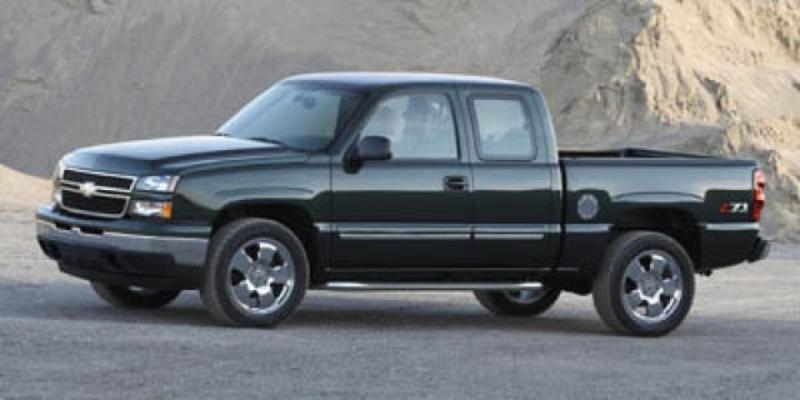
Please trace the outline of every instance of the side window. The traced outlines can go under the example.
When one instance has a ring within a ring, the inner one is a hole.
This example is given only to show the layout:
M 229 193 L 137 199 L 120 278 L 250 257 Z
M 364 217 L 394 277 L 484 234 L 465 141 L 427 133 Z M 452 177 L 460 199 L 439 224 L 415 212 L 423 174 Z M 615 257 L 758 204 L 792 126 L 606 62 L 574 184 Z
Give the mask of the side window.
M 472 98 L 472 104 L 478 136 L 479 154 L 481 159 L 492 160 L 531 160 L 534 154 L 533 135 L 533 130 L 531 122 L 522 99 L 516 97 Z
M 391 140 L 392 159 L 453 159 L 458 157 L 456 133 L 451 105 L 447 97 L 441 94 L 412 94 L 389 97 L 380 102 L 362 129 L 360 137 L 371 136 L 384 136 Z

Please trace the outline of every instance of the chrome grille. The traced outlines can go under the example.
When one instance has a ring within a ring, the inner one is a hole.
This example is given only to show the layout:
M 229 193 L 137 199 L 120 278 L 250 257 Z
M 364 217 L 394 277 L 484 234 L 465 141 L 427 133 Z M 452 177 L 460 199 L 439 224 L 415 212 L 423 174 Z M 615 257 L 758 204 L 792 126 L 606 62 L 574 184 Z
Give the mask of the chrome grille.
M 114 175 L 102 174 L 76 170 L 72 169 L 65 169 L 61 181 L 76 183 L 92 182 L 99 187 L 103 187 L 128 191 L 132 190 L 133 178 Z
M 59 205 L 62 209 L 72 213 L 105 218 L 119 218 L 125 215 L 136 178 L 135 177 L 108 173 L 67 168 L 63 172 L 59 180 L 58 188 L 59 192 L 57 197 Z

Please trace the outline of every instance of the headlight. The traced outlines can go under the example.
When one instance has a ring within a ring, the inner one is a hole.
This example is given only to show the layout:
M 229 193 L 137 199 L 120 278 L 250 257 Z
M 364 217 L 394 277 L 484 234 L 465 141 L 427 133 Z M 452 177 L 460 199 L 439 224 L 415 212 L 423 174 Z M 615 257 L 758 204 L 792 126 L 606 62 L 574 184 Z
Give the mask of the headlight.
M 178 176 L 168 176 L 164 175 L 162 176 L 144 176 L 139 178 L 136 184 L 136 189 L 142 191 L 165 192 L 174 192 L 176 186 L 178 181 Z
M 61 194 L 59 188 L 61 179 L 63 178 L 64 166 L 63 162 L 60 159 L 54 170 L 53 175 L 51 187 L 51 199 L 57 204 L 59 204 L 61 199 Z
M 63 173 L 65 168 L 64 164 L 62 160 L 59 160 L 55 167 L 53 175 L 54 180 L 59 180 L 63 177 Z
M 133 215 L 147 217 L 157 217 L 167 219 L 171 218 L 172 214 L 172 202 L 168 201 L 135 200 L 131 204 L 129 213 Z

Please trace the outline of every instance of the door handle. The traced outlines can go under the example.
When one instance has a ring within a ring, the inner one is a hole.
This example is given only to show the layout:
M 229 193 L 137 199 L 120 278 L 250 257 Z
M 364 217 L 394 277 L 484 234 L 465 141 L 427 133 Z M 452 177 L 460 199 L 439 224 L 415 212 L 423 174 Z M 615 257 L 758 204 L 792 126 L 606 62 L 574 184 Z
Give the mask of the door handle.
M 444 189 L 447 191 L 465 191 L 470 187 L 466 176 L 448 176 L 444 178 Z

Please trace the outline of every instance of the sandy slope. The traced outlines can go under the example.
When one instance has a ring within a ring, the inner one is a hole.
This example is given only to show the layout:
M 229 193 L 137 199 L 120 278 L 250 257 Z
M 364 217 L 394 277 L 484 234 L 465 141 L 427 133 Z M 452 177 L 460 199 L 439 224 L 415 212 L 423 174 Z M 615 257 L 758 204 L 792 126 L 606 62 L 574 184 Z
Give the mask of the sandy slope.
M 49 198 L 50 182 L 44 179 L 23 174 L 0 164 L 0 200 L 0 284 L 4 283 L 28 281 L 41 283 L 61 280 L 65 279 L 54 272 L 53 263 L 45 262 L 46 258 L 36 247 L 35 234 L 34 214 L 36 207 L 46 202 Z
M 548 45 L 559 32 L 581 14 L 589 0 L 511 0 L 500 2 L 465 0 L 294 0 L 290 1 L 132 0 L 4 0 L 0 14 L 0 145 L 0 163 L 43 176 L 50 173 L 56 156 L 80 146 L 126 139 L 212 131 L 248 100 L 276 80 L 294 73 L 322 70 L 414 70 L 489 74 L 535 82 Z
M 48 201 L 51 185 L 49 180 L 27 175 L 7 167 L 0 164 L 0 188 L 4 188 L 0 193 L 0 211 L 21 210 L 33 210 L 37 205 L 42 204 Z
M 743 120 L 770 120 L 800 113 L 800 3 L 795 0 L 770 1 L 754 0 L 667 0 L 656 2 L 624 0 L 611 0 L 592 7 L 563 33 L 548 52 L 549 57 L 543 71 L 543 85 L 549 96 L 563 143 L 606 142 L 628 137 L 645 138 L 665 128 L 682 125 L 726 127 Z

